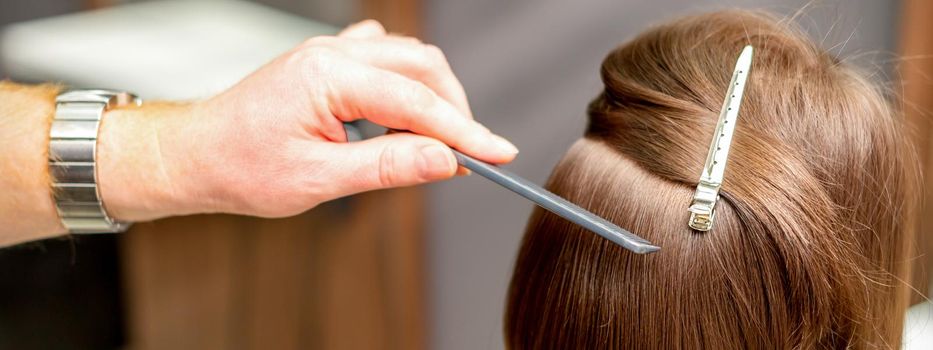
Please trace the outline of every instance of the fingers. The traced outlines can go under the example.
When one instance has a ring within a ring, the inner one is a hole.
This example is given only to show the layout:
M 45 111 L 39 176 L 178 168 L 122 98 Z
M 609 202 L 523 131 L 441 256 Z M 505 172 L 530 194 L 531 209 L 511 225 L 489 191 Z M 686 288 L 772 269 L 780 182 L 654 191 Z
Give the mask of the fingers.
M 517 152 L 514 146 L 500 137 L 493 135 L 483 126 L 472 121 L 472 115 L 463 86 L 455 76 L 441 50 L 434 46 L 424 44 L 414 38 L 386 35 L 385 29 L 376 21 L 368 20 L 349 26 L 337 37 L 320 37 L 311 39 L 305 44 L 309 47 L 329 47 L 346 56 L 354 62 L 340 62 L 341 68 L 330 70 L 339 72 L 337 79 L 328 82 L 330 112 L 341 120 L 348 121 L 364 118 L 386 127 L 406 130 L 436 138 L 451 146 L 480 159 L 490 162 L 499 163 L 511 161 Z
M 414 185 L 453 177 L 457 169 L 456 160 L 448 147 L 437 140 L 419 135 L 407 133 L 395 133 L 357 142 L 325 145 L 331 149 L 325 150 L 336 159 L 341 159 L 328 176 L 342 179 L 335 182 L 334 197 L 340 197 L 360 192 L 379 189 Z M 316 147 L 323 147 L 319 143 Z
M 386 30 L 379 22 L 371 19 L 369 19 L 350 25 L 339 33 L 338 36 L 349 38 L 358 38 L 363 39 L 381 37 L 386 35 Z
M 472 119 L 472 115 L 464 88 L 453 72 L 443 52 L 435 46 L 422 44 L 416 40 L 412 41 L 387 37 L 380 40 L 361 40 L 357 39 L 349 40 L 322 40 L 327 45 L 340 51 L 355 60 L 380 68 L 398 73 L 411 79 L 421 82 L 433 90 L 440 96 L 455 106 L 465 116 Z
M 511 143 L 500 137 L 491 133 L 479 123 L 464 117 L 453 105 L 438 96 L 434 91 L 423 84 L 392 72 L 379 69 L 360 63 L 351 61 L 342 63 L 339 74 L 329 81 L 328 107 L 333 115 L 345 122 L 360 119 L 366 119 L 388 128 L 400 129 L 435 138 L 461 151 L 488 162 L 497 163 L 509 162 L 514 158 L 518 151 Z

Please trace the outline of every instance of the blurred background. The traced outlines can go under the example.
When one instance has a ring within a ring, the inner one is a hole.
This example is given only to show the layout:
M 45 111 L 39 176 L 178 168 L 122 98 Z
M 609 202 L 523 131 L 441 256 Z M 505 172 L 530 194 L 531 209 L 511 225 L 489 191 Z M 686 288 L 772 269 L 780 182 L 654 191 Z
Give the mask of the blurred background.
M 502 349 L 502 312 L 514 257 L 531 204 L 475 175 L 429 186 L 364 194 L 329 203 L 292 219 L 270 220 L 221 215 L 175 218 L 135 225 L 129 233 L 116 236 L 86 236 L 37 242 L 0 250 L 0 348 L 90 349 L 113 348 L 150 349 Z M 134 91 L 146 99 L 199 99 L 216 93 L 309 36 L 330 34 L 353 21 L 376 17 L 392 32 L 417 36 L 442 48 L 465 87 L 477 119 L 511 140 L 523 151 L 509 169 L 542 184 L 555 163 L 584 129 L 586 104 L 600 91 L 598 67 L 605 54 L 646 27 L 685 14 L 735 7 L 769 10 L 792 18 L 828 49 L 855 62 L 908 99 L 904 104 L 925 169 L 930 167 L 927 113 L 933 103 L 933 38 L 926 36 L 933 31 L 933 2 L 921 0 L 650 0 L 460 0 L 281 0 L 233 1 L 0 0 L 0 76 L 23 82 L 56 81 L 80 87 L 100 87 Z M 921 303 L 929 290 L 932 210 L 925 208 L 917 225 L 922 231 L 915 260 L 914 303 Z M 911 328 L 905 342 L 922 349 L 933 335 Z M 929 306 L 919 305 L 912 316 L 922 325 L 929 321 Z

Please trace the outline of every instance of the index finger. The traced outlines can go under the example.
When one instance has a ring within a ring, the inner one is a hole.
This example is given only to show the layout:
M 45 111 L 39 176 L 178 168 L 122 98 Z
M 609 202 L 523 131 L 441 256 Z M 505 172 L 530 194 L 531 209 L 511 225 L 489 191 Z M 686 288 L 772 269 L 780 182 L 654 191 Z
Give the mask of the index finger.
M 329 83 L 331 90 L 329 105 L 331 113 L 343 121 L 365 119 L 389 128 L 406 130 L 438 139 L 452 147 L 485 161 L 495 163 L 503 163 L 511 161 L 518 152 L 514 145 L 497 135 L 492 134 L 489 130 L 474 120 L 465 117 L 451 104 L 439 96 L 424 84 L 393 72 L 379 69 L 347 59 L 339 70 L 341 75 Z
M 383 39 L 371 40 L 340 38 L 330 39 L 322 38 L 318 41 L 324 45 L 333 47 L 352 58 L 375 67 L 395 72 L 417 81 L 422 82 L 456 107 L 468 118 L 473 118 L 466 94 L 462 85 L 453 72 L 446 58 L 441 50 L 435 46 L 401 40 L 395 40 Z

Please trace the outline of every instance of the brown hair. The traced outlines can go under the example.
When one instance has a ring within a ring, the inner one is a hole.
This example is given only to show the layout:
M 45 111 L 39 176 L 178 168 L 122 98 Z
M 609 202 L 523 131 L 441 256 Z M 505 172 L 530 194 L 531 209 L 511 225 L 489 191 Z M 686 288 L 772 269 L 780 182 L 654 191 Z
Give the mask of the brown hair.
M 650 30 L 611 52 L 600 69 L 605 89 L 588 107 L 589 125 L 584 138 L 575 143 L 554 170 L 547 188 L 663 247 L 653 255 L 637 255 L 539 208 L 530 217 L 509 290 L 505 324 L 507 346 L 514 349 L 651 348 L 897 348 L 907 301 L 906 277 L 916 167 L 899 115 L 886 101 L 885 94 L 861 73 L 820 48 L 797 29 L 766 14 L 732 11 L 682 18 Z M 687 227 L 688 211 L 738 52 L 748 43 L 755 47 L 755 55 L 733 141 L 714 229 L 703 234 Z

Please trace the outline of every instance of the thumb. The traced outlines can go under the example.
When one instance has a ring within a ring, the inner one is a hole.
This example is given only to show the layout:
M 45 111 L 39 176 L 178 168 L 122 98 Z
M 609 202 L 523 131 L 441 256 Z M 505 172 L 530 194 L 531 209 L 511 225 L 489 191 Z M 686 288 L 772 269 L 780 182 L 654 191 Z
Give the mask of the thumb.
M 456 160 L 449 147 L 437 140 L 425 136 L 407 133 L 395 133 L 358 142 L 335 144 L 331 144 L 334 148 L 330 153 L 334 162 L 333 173 L 327 174 L 336 181 L 335 188 L 338 192 L 338 197 L 361 192 L 379 189 L 414 185 L 449 178 L 455 174 L 458 168 Z

